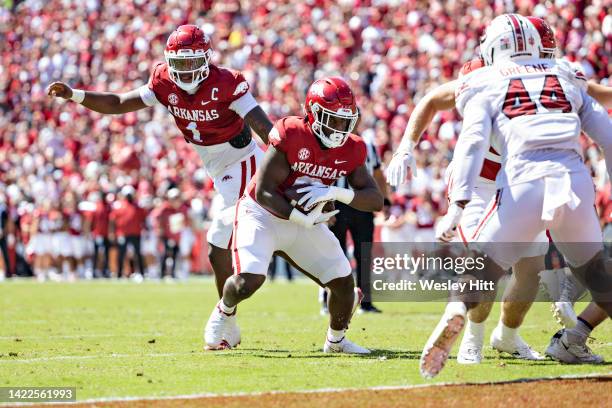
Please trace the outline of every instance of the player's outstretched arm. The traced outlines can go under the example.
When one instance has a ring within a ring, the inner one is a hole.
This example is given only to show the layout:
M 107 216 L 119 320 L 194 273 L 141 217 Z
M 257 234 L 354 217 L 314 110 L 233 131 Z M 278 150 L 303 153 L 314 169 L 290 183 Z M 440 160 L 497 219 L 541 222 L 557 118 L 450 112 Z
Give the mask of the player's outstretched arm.
M 437 112 L 451 109 L 455 107 L 455 100 L 454 96 L 456 85 L 456 81 L 452 81 L 437 87 L 425 95 L 417 104 L 410 117 L 399 147 L 395 153 L 386 171 L 387 181 L 391 186 L 397 186 L 405 182 L 408 175 L 409 167 L 414 173 L 416 170 L 413 154 L 414 147 L 418 142 L 423 132 L 431 122 Z
M 612 87 L 607 86 L 599 84 L 598 83 L 589 81 L 588 84 L 587 93 L 596 100 L 607 109 L 612 109 Z
M 579 115 L 581 120 L 581 125 L 586 134 L 597 143 L 603 149 L 607 170 L 610 178 L 612 181 L 612 119 L 600 104 L 588 95 L 583 95 L 583 103 L 579 111 Z
M 254 130 L 256 134 L 260 137 L 264 144 L 268 144 L 268 135 L 272 129 L 273 125 L 267 115 L 259 105 L 248 112 L 244 119 L 249 126 Z
M 62 82 L 54 82 L 47 87 L 47 94 L 52 97 L 58 97 L 72 100 L 81 104 L 91 110 L 105 114 L 121 114 L 139 110 L 148 107 L 142 99 L 138 89 L 120 94 L 101 92 L 86 91 L 74 89 Z

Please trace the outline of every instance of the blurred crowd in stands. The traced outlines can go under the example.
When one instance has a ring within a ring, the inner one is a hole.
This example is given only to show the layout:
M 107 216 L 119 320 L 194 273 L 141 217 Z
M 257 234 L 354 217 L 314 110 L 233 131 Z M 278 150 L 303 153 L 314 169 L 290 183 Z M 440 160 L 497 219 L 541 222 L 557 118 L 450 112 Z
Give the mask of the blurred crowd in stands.
M 0 9 L 0 243 L 4 275 L 34 273 L 40 278 L 61 279 L 128 274 L 127 269 L 152 277 L 205 273 L 210 269 L 205 259 L 205 232 L 215 207 L 214 189 L 195 153 L 181 138 L 172 118 L 161 106 L 121 116 L 106 116 L 91 112 L 76 103 L 48 99 L 44 88 L 55 79 L 86 90 L 129 91 L 145 84 L 155 61 L 162 61 L 166 38 L 179 24 L 196 23 L 213 38 L 214 63 L 243 71 L 253 93 L 272 120 L 288 114 L 300 114 L 306 88 L 316 77 L 335 73 L 349 79 L 357 96 L 361 112 L 359 133 L 372 136 L 384 162 L 388 162 L 403 133 L 414 105 L 432 86 L 454 79 L 463 63 L 477 55 L 479 38 L 486 24 L 499 13 L 512 12 L 543 17 L 554 27 L 561 55 L 580 64 L 589 79 L 608 85 L 612 71 L 612 5 L 604 0 L 509 1 L 369 0 L 193 0 L 29 0 L 4 2 Z M 418 176 L 393 193 L 392 205 L 378 216 L 379 234 L 386 240 L 432 239 L 434 222 L 446 209 L 444 173 L 462 124 L 456 111 L 438 114 L 418 145 Z M 601 153 L 585 139 L 585 159 L 591 166 L 599 192 L 602 226 L 612 221 L 610 195 Z

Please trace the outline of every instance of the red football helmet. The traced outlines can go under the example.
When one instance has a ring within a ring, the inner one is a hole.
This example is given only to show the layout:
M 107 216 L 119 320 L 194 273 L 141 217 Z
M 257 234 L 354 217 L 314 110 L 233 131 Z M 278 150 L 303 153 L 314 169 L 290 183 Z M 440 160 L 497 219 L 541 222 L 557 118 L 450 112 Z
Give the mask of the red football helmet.
M 467 75 L 472 72 L 476 70 L 485 66 L 484 60 L 480 57 L 471 60 L 465 63 L 460 70 L 459 75 L 460 77 L 463 76 Z
M 545 20 L 538 17 L 532 16 L 528 16 L 527 19 L 534 25 L 538 32 L 540 36 L 541 46 L 541 54 L 543 58 L 554 58 L 556 50 L 556 41 L 554 33 L 551 27 Z
M 170 77 L 179 87 L 186 91 L 193 91 L 209 74 L 209 65 L 213 52 L 210 39 L 200 28 L 194 25 L 181 25 L 169 36 L 164 53 L 167 64 Z
M 311 128 L 325 146 L 329 148 L 341 147 L 346 141 L 356 125 L 359 115 L 354 95 L 347 83 L 341 77 L 327 77 L 316 81 L 310 86 L 307 92 L 304 109 Z

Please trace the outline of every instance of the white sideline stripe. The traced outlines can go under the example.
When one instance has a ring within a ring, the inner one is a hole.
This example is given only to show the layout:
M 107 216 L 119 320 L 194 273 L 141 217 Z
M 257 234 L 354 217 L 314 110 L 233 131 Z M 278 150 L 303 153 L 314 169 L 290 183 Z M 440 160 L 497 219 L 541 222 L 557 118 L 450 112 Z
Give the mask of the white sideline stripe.
M 222 397 L 232 397 L 255 396 L 272 395 L 295 394 L 336 393 L 351 391 L 374 391 L 397 390 L 406 390 L 435 387 L 466 385 L 494 385 L 516 383 L 522 383 L 563 379 L 581 379 L 594 378 L 612 375 L 612 371 L 604 373 L 596 373 L 581 375 L 568 375 L 527 378 L 512 380 L 492 382 L 451 382 L 428 384 L 418 384 L 391 386 L 376 386 L 360 388 L 348 387 L 350 388 L 327 388 L 307 390 L 285 391 L 280 391 L 225 393 L 207 393 L 191 394 L 171 396 L 147 397 L 112 397 L 82 400 L 75 403 L 79 404 L 113 402 L 144 401 L 190 399 Z
M 0 364 L 7 363 L 25 363 L 45 361 L 64 360 L 81 360 L 101 358 L 120 358 L 143 357 L 169 357 L 187 355 L 195 355 L 198 353 L 190 352 L 183 352 L 181 353 L 158 353 L 136 354 L 121 354 L 117 353 L 105 354 L 65 356 L 41 357 L 25 359 L 16 359 L 12 358 L 4 359 L 0 359 Z
M 77 335 L 79 334 L 69 335 L 61 335 L 39 336 L 21 336 L 17 335 L 11 336 L 0 336 L 0 340 L 12 340 L 19 339 L 23 340 L 28 339 L 60 339 L 83 338 L 112 337 L 144 337 L 155 336 L 159 337 L 164 335 L 160 333 L 139 334 L 127 333 L 120 334 L 104 333 L 99 334 L 85 334 Z

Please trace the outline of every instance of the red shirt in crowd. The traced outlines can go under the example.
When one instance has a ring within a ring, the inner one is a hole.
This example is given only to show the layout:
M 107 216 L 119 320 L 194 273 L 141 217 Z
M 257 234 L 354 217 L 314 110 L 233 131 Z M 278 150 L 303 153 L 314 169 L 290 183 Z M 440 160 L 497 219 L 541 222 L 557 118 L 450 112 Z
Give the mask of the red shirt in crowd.
M 159 236 L 164 238 L 173 240 L 178 242 L 182 228 L 181 226 L 185 226 L 188 221 L 188 211 L 186 206 L 182 205 L 177 208 L 173 207 L 170 203 L 164 202 L 161 206 L 153 210 L 152 215 L 154 222 L 155 228 Z M 172 222 L 173 219 L 178 221 Z
M 109 218 L 111 210 L 108 205 L 104 202 L 101 201 L 96 204 L 96 208 L 91 214 L 91 223 L 92 233 L 93 237 L 107 237 L 109 232 Z
M 115 224 L 115 233 L 116 237 L 134 236 L 140 235 L 144 228 L 144 223 L 146 215 L 145 211 L 136 204 L 124 199 L 116 203 L 110 213 L 109 220 Z

